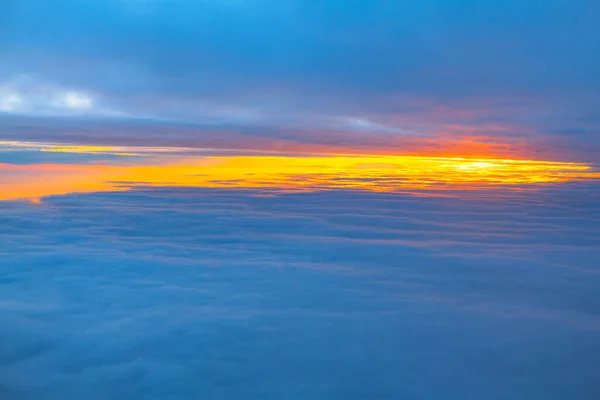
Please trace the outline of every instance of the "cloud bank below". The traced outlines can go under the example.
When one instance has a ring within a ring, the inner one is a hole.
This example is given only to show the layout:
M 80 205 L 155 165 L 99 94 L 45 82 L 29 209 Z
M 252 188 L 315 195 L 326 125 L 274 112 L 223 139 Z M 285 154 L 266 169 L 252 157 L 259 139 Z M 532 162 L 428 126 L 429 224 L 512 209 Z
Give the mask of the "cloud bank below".
M 0 201 L 1 266 L 0 321 L 0 392 L 4 398 L 146 398 L 257 398 L 365 399 L 428 398 L 468 399 L 497 398 L 592 399 L 597 397 L 598 319 L 599 193 L 597 185 L 570 186 L 533 194 L 521 192 L 495 201 L 493 195 L 469 199 L 418 198 L 404 195 L 335 192 L 278 194 L 249 189 L 245 192 L 209 189 L 149 189 L 120 193 L 52 197 L 41 205 Z

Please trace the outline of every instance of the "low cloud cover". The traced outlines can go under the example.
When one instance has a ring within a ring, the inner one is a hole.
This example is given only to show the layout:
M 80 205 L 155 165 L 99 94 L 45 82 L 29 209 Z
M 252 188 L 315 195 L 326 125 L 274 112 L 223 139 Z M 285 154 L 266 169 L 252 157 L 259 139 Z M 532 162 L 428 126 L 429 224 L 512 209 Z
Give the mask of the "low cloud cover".
M 234 398 L 257 399 L 396 399 L 400 398 L 495 399 L 595 399 L 598 395 L 599 273 L 599 190 L 596 184 L 569 184 L 533 194 L 517 192 L 494 201 L 494 193 L 476 192 L 469 198 L 425 198 L 411 195 L 340 192 L 270 194 L 266 191 L 191 189 L 141 189 L 120 193 L 48 197 L 40 204 L 1 201 L 0 228 L 1 279 L 0 312 L 0 395 L 6 399 L 129 398 L 160 399 Z

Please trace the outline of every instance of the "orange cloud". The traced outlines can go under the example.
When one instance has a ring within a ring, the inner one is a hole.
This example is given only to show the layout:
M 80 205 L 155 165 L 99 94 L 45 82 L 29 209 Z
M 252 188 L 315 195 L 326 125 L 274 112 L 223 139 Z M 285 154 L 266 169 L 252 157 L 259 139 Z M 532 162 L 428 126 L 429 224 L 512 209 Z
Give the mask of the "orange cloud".
M 79 193 L 122 191 L 138 186 L 169 187 L 183 186 L 209 188 L 257 188 L 279 190 L 305 190 L 348 189 L 379 192 L 412 191 L 430 191 L 460 189 L 478 189 L 495 187 L 518 188 L 537 185 L 600 178 L 600 174 L 586 164 L 504 159 L 489 159 L 407 156 L 358 155 L 289 157 L 283 156 L 219 156 L 164 159 L 149 165 L 64 165 L 52 164 L 20 165 L 0 164 L 0 172 L 3 177 L 0 183 L 0 200 L 39 199 L 45 196 Z

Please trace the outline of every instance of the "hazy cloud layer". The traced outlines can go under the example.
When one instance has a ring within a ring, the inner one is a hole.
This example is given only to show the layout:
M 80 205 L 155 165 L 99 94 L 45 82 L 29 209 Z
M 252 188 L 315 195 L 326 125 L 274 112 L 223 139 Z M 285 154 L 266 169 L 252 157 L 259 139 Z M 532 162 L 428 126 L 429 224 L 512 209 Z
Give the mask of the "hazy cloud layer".
M 437 399 L 595 399 L 598 395 L 600 312 L 598 256 L 600 241 L 599 187 L 578 184 L 532 193 L 516 193 L 494 200 L 493 193 L 478 192 L 462 199 L 342 192 L 271 194 L 267 192 L 188 189 L 140 190 L 121 193 L 51 197 L 39 204 L 0 202 L 0 397 L 8 399 L 126 398 L 137 399 Z

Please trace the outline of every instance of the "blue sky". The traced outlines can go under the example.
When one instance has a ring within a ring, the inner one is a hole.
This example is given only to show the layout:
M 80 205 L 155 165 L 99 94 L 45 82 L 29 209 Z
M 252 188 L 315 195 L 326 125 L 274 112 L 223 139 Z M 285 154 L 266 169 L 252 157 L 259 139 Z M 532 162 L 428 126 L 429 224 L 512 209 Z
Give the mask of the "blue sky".
M 80 135 L 78 141 L 99 142 L 115 141 L 208 146 L 215 136 L 221 138 L 219 146 L 300 151 L 333 150 L 337 147 L 364 152 L 418 152 L 424 139 L 437 141 L 443 152 L 451 140 L 484 141 L 514 146 L 504 152 L 512 155 L 594 162 L 598 151 L 600 43 L 595 25 L 600 15 L 600 5 L 592 0 L 508 0 L 483 2 L 471 0 L 379 1 L 284 1 L 100 0 L 22 1 L 11 0 L 3 6 L 0 72 L 0 120 L 3 138 L 31 138 L 43 141 L 75 141 L 70 130 L 89 131 L 86 119 L 94 119 L 94 132 Z M 160 131 L 159 137 L 145 137 L 136 126 Z

